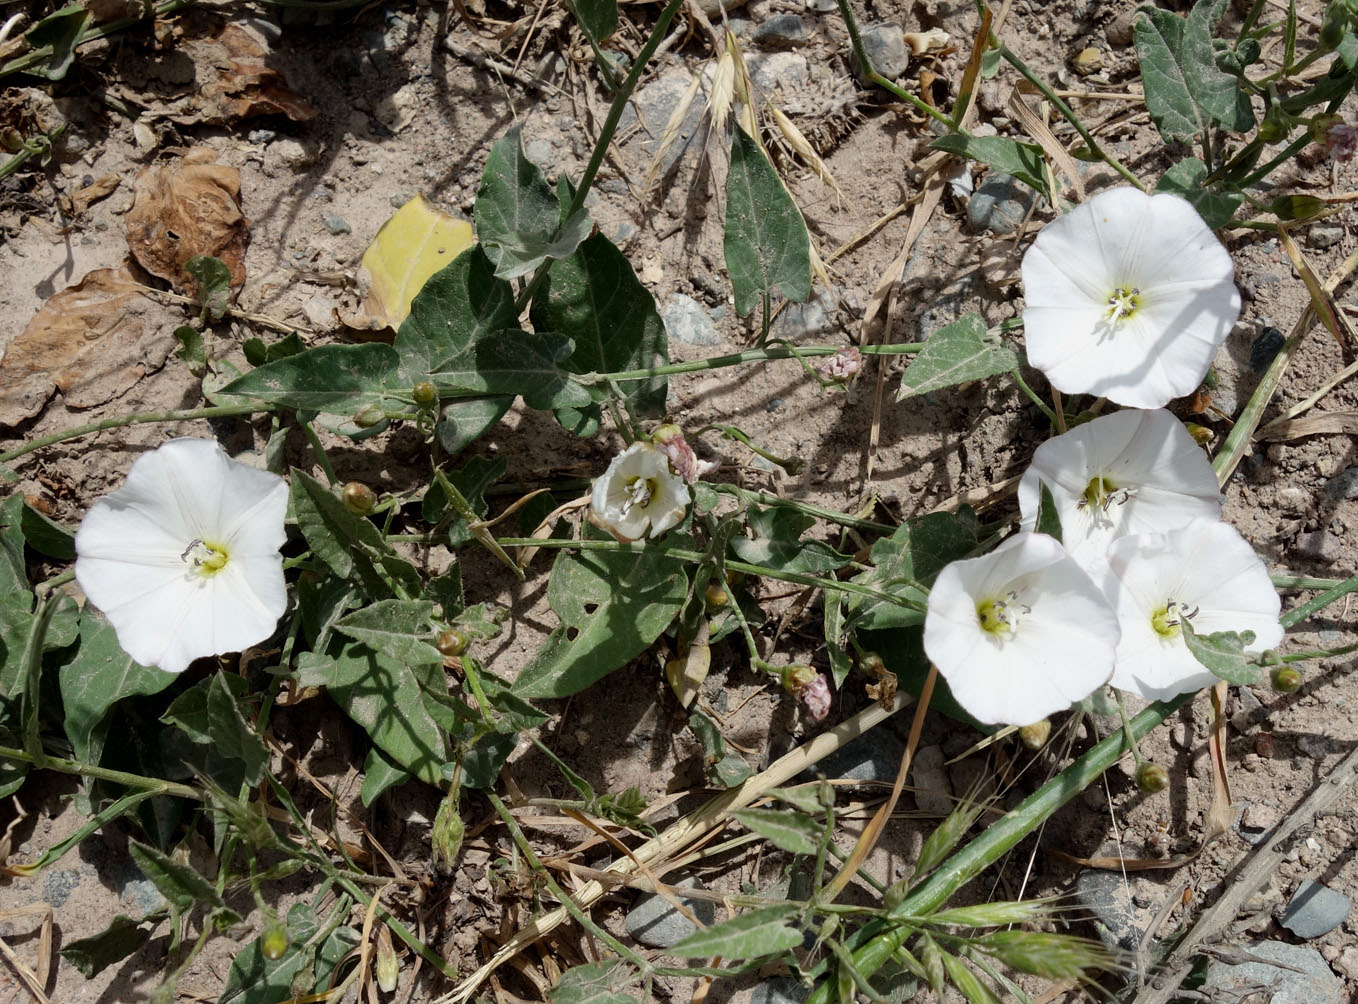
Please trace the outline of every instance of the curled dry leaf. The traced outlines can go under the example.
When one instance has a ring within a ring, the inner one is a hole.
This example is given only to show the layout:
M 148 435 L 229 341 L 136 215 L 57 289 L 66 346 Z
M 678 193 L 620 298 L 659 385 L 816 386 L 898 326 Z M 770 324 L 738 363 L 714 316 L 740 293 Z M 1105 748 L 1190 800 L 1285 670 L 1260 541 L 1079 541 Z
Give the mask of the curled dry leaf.
M 184 271 L 185 262 L 198 255 L 210 255 L 222 261 L 230 269 L 232 286 L 238 288 L 245 282 L 244 254 L 248 241 L 248 224 L 239 207 L 240 175 L 235 168 L 213 162 L 214 151 L 199 146 L 186 152 L 178 161 L 145 169 L 134 182 L 134 201 L 126 216 L 127 241 L 140 266 L 189 295 L 194 295 L 194 282 Z
M 77 284 L 51 297 L 9 346 L 0 362 L 0 384 L 6 391 L 0 398 L 0 426 L 13 426 L 39 413 L 55 390 L 60 389 L 68 406 L 85 408 L 103 404 L 122 395 L 145 374 L 161 368 L 175 345 L 175 320 L 164 307 L 144 295 L 132 271 L 127 267 L 91 271 Z
M 192 59 L 200 74 L 201 88 L 197 96 L 198 120 L 209 122 L 233 122 L 257 116 L 281 114 L 295 122 L 307 122 L 315 117 L 316 111 L 310 103 L 290 89 L 281 73 L 267 64 L 272 54 L 263 42 L 240 25 L 204 18 L 192 25 L 181 41 L 182 48 Z
M 81 188 L 70 196 L 73 210 L 77 213 L 82 213 L 92 204 L 112 194 L 117 188 L 120 182 L 119 175 L 108 174 Z

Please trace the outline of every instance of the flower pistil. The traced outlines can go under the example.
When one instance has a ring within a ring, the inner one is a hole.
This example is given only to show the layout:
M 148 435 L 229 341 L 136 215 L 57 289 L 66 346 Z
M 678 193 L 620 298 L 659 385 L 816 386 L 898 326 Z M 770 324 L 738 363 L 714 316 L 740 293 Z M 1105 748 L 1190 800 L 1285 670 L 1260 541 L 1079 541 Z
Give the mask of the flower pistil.
M 181 560 L 190 565 L 191 571 L 203 578 L 210 578 L 225 568 L 229 561 L 229 554 L 225 547 L 218 544 L 208 542 L 200 538 L 193 538 L 180 556 Z
M 1199 606 L 1190 607 L 1171 598 L 1166 601 L 1165 605 L 1152 612 L 1151 621 L 1152 626 L 1158 636 L 1167 641 L 1171 641 L 1181 636 L 1183 621 L 1192 619 L 1199 612 Z

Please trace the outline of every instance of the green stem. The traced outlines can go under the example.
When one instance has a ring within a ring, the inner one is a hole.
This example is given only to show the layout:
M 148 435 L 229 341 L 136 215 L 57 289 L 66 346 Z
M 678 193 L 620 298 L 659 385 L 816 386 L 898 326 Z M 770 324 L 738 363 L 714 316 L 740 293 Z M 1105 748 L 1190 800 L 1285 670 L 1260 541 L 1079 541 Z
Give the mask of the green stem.
M 955 131 L 951 120 L 944 114 L 916 96 L 905 91 L 893 82 L 884 77 L 874 69 L 862 43 L 855 17 L 846 0 L 838 0 L 839 9 L 845 21 L 850 37 L 851 45 L 859 66 L 863 78 L 885 89 L 900 99 L 910 104 L 919 111 L 937 120 L 951 131 Z
M 339 481 L 311 421 L 304 421 L 299 423 L 313 451 L 317 462 L 330 485 L 334 487 L 338 485 Z
M 0 758 L 24 763 L 70 775 L 87 777 L 122 785 L 152 794 L 164 794 L 199 801 L 206 799 L 204 793 L 196 788 L 177 783 L 86 764 L 71 760 L 53 757 L 44 753 L 35 756 L 21 749 L 0 746 Z
M 1120 731 L 1107 737 L 987 829 L 954 856 L 888 914 L 893 920 L 923 917 L 937 910 L 957 891 L 998 860 L 1060 808 L 1088 787 L 1126 752 L 1125 739 Z M 873 926 L 871 939 L 853 953 L 853 966 L 869 977 L 878 970 L 909 937 L 913 929 L 882 924 Z M 1170 702 L 1155 702 L 1132 720 L 1130 728 L 1134 740 L 1142 738 L 1195 696 L 1191 693 L 1178 696 Z M 833 990 L 827 981 L 815 990 L 807 1004 L 829 1004 Z
M 1281 656 L 1282 662 L 1287 663 L 1334 657 L 1347 654 L 1358 650 L 1358 643 L 1326 650 L 1310 650 Z
M 1289 611 L 1280 618 L 1281 625 L 1286 629 L 1309 618 L 1324 607 L 1347 594 L 1358 590 L 1358 575 L 1341 582 L 1305 603 Z
M 40 155 L 51 150 L 53 143 L 68 129 L 68 123 L 63 122 L 49 133 L 42 133 L 40 138 L 27 141 L 20 150 L 0 167 L 0 181 L 16 171 L 32 157 Z
M 639 52 L 629 73 L 615 95 L 589 161 L 582 174 L 573 199 L 562 217 L 565 222 L 581 210 L 599 170 L 627 104 L 643 72 L 659 46 L 665 31 L 685 0 L 669 0 L 659 17 L 646 43 Z M 552 259 L 547 259 L 538 268 L 515 302 L 515 317 L 520 315 L 536 293 L 552 264 Z
M 0 464 L 4 464 L 41 448 L 96 432 L 138 424 L 182 421 L 253 414 L 272 410 L 270 406 L 262 404 L 219 406 L 187 410 L 145 413 L 112 417 L 50 434 L 27 442 L 21 446 L 0 455 Z
M 15 73 L 23 71 L 51 60 L 54 48 L 49 44 L 35 49 L 0 66 L 0 78 Z M 77 45 L 78 49 L 89 43 L 140 23 L 150 23 L 153 19 L 142 16 L 118 19 L 91 29 L 83 33 Z M 154 16 L 159 17 L 196 3 L 196 0 L 169 0 L 154 7 Z
M 1074 112 L 1047 83 L 1030 70 L 1023 61 L 999 40 L 995 38 L 994 43 L 1003 58 L 1008 62 L 1044 96 L 1071 125 L 1086 143 L 1091 153 L 1105 162 L 1126 180 L 1141 190 L 1146 192 L 1146 186 L 1142 181 L 1111 154 L 1102 149 L 1091 133 L 1084 126 Z
M 767 492 L 746 489 L 730 483 L 713 483 L 706 485 L 717 493 L 730 495 L 745 503 L 755 502 L 760 504 L 782 507 L 846 527 L 872 532 L 893 533 L 896 527 L 803 502 L 782 498 Z
M 69 851 L 103 826 L 134 808 L 142 802 L 160 793 L 154 790 L 140 790 L 127 793 L 92 816 L 75 832 L 46 851 L 36 860 L 22 864 L 9 866 L 10 870 L 25 876 L 36 874 L 57 861 Z
M 1301 590 L 1318 589 L 1328 589 L 1339 584 L 1344 580 L 1329 578 L 1319 578 L 1302 576 L 1280 575 L 1272 575 L 1271 580 L 1273 585 L 1280 589 L 1297 589 Z
M 923 612 L 923 605 L 908 598 L 851 582 L 843 582 L 730 559 L 726 559 L 723 566 L 728 570 L 809 586 L 829 591 L 851 593 L 912 610 Z M 650 552 L 678 560 L 699 563 L 707 557 L 704 553 L 684 549 L 644 544 L 640 541 L 628 543 L 611 540 L 508 538 L 495 538 L 502 547 L 529 547 L 609 551 L 638 554 Z M 916 583 L 902 581 L 899 585 L 919 590 L 922 594 L 928 591 Z M 424 542 L 423 535 L 403 535 L 402 539 L 413 539 Z
M 1021 390 L 1042 412 L 1054 429 L 1059 427 L 1059 421 L 1055 411 L 1048 406 L 1032 389 L 1023 378 L 1019 367 L 1015 367 L 1010 373 Z
M 599 374 L 591 378 L 604 386 L 610 381 L 630 381 L 723 368 L 757 362 L 832 355 L 843 350 L 843 346 L 824 346 L 758 348 L 733 354 L 650 368 Z M 922 343 L 901 343 L 903 344 L 863 346 L 858 349 L 864 355 L 896 355 L 917 353 L 924 347 Z

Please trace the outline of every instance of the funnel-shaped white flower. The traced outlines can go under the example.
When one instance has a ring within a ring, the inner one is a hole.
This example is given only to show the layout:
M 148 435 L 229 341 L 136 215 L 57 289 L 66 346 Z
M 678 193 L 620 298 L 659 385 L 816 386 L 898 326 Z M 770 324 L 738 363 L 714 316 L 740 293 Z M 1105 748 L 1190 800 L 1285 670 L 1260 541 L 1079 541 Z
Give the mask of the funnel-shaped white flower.
M 671 471 L 669 459 L 657 447 L 645 442 L 636 442 L 615 458 L 605 473 L 594 482 L 591 498 L 592 521 L 621 541 L 634 541 L 646 536 L 654 538 L 681 522 L 691 497 L 683 479 Z
M 76 536 L 76 578 L 89 600 L 108 617 L 124 650 L 141 664 L 179 673 L 198 657 L 240 651 L 269 637 L 287 604 L 280 549 L 289 490 L 282 478 L 234 461 L 212 440 L 176 439 L 135 461 L 122 487 L 93 503 Z
M 1205 454 L 1174 415 L 1164 410 L 1124 410 L 1092 420 L 1040 445 L 1021 480 L 1018 492 L 1023 529 L 1034 530 L 1042 482 L 1051 489 L 1062 528 L 1062 542 L 1072 557 L 1098 579 L 1109 544 L 1124 535 L 1175 530 L 1200 517 L 1215 519 L 1220 516 L 1219 485 Z
M 924 649 L 945 679 L 958 703 L 981 723 L 1027 725 L 1068 707 L 1108 681 L 1119 636 L 1118 622 L 1100 589 L 1051 536 L 1021 532 L 985 556 L 953 562 L 942 570 L 929 594 L 924 630 Z
M 1022 270 L 1025 299 L 1024 324 L 1028 362 L 1044 373 L 1052 385 L 1065 393 L 1091 393 L 1131 407 L 1156 408 L 1193 391 L 1204 377 L 1217 350 L 1240 315 L 1240 301 L 1230 256 L 1188 201 L 1168 193 L 1149 195 L 1133 188 L 1120 188 L 1101 193 L 1045 227 L 1024 256 Z
M 1280 643 L 1284 632 L 1279 622 L 1280 602 L 1263 562 L 1234 528 L 1220 521 L 1198 520 L 1181 529 L 1162 534 L 1127 536 L 1113 543 L 1108 554 L 1110 573 L 1105 585 L 1122 629 L 1111 685 L 1137 693 L 1149 700 L 1162 700 L 1215 683 L 1219 679 L 1191 654 L 1182 636 L 1182 620 L 1187 619 L 1197 634 L 1254 631 L 1256 639 L 1245 651 L 1259 653 Z

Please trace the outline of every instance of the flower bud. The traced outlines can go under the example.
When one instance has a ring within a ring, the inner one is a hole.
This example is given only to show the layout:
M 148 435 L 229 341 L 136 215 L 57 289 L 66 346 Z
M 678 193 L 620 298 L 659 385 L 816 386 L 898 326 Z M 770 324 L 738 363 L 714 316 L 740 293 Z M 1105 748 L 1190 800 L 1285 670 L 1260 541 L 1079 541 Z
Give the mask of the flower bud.
M 454 867 L 462 844 L 465 828 L 458 809 L 460 785 L 455 783 L 437 811 L 432 830 L 431 840 L 432 846 L 432 857 L 436 868 L 450 870 Z
M 710 611 L 718 610 L 728 605 L 730 601 L 730 596 L 726 590 L 716 585 L 709 585 L 706 589 L 704 595 L 705 606 Z
M 858 664 L 860 670 L 865 674 L 879 680 L 886 669 L 884 661 L 879 654 L 872 652 L 866 652 L 861 655 Z
M 795 697 L 817 677 L 816 669 L 810 666 L 793 664 L 783 668 L 781 672 L 781 682 L 785 691 Z
M 397 987 L 399 976 L 399 964 L 388 929 L 385 924 L 379 927 L 374 972 L 379 989 L 384 993 L 393 993 Z
M 422 408 L 428 408 L 437 403 L 438 399 L 437 391 L 433 383 L 429 381 L 420 381 L 413 386 L 412 393 L 414 403 Z
M 385 410 L 374 404 L 368 404 L 359 409 L 353 417 L 353 423 L 360 428 L 369 428 L 378 424 L 386 418 Z
M 459 628 L 453 628 L 440 633 L 435 645 L 443 656 L 455 657 L 462 655 L 468 647 L 470 640 L 466 631 Z
M 1308 195 L 1289 194 L 1275 199 L 1269 208 L 1280 220 L 1306 220 L 1314 217 L 1325 211 L 1327 205 L 1322 199 Z
M 289 945 L 289 936 L 286 926 L 281 920 L 275 919 L 266 929 L 261 937 L 261 951 L 267 960 L 278 960 L 284 955 Z
M 373 512 L 377 503 L 377 496 L 370 487 L 359 482 L 349 482 L 342 487 L 341 494 L 342 500 L 346 508 L 352 513 L 359 516 L 366 516 Z
M 1041 749 L 1048 741 L 1051 731 L 1051 724 L 1049 719 L 1043 719 L 1037 722 L 1020 728 L 1018 734 L 1024 746 L 1033 751 Z
M 1303 681 L 1300 672 L 1291 666 L 1280 666 L 1271 671 L 1270 678 L 1273 689 L 1282 693 L 1295 693 L 1301 688 Z
M 1144 761 L 1137 770 L 1137 783 L 1140 790 L 1145 793 L 1152 794 L 1165 790 L 1170 785 L 1170 778 L 1165 768 L 1149 761 Z
M 694 484 L 702 477 L 717 468 L 718 464 L 700 460 L 686 440 L 680 427 L 674 424 L 665 424 L 658 427 L 653 433 L 651 439 L 653 445 L 667 458 L 672 469 L 686 484 Z
M 1214 433 L 1210 428 L 1194 423 L 1185 422 L 1184 425 L 1186 429 L 1195 442 L 1200 446 L 1205 446 L 1209 444 L 1214 437 Z

